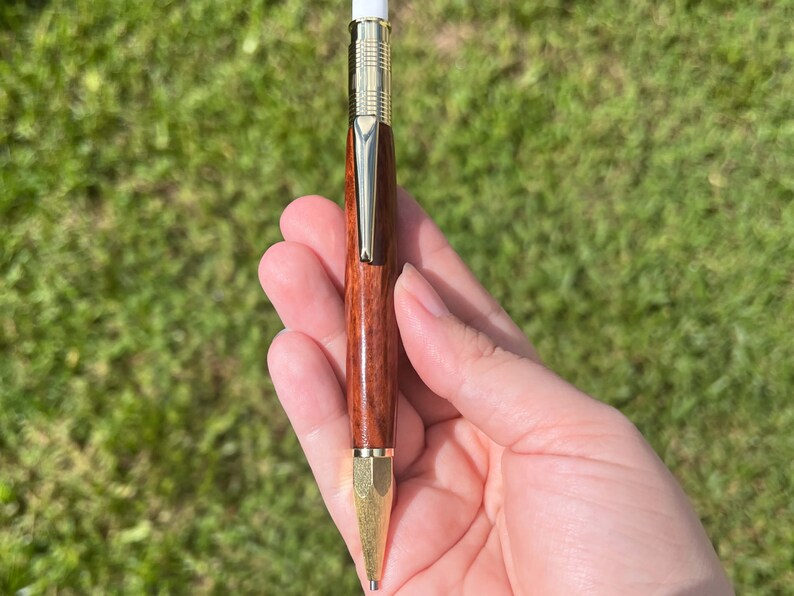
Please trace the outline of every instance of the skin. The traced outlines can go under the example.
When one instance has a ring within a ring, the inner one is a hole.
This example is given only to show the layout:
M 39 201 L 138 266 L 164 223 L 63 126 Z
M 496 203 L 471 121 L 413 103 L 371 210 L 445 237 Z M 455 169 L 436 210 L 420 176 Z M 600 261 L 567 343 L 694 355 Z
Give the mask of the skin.
M 400 189 L 398 208 L 398 259 L 404 268 L 395 287 L 395 309 L 404 351 L 401 356 L 395 476 L 397 487 L 380 593 L 384 594 L 694 595 L 726 595 L 734 592 L 697 516 L 677 482 L 631 422 L 618 411 L 582 393 L 542 365 L 533 347 L 508 315 L 485 290 L 418 204 Z M 279 223 L 285 240 L 269 248 L 259 265 L 260 282 L 287 328 L 272 341 L 267 361 L 278 396 L 302 445 L 329 511 L 350 550 L 363 586 L 367 590 L 351 489 L 350 432 L 343 388 L 346 341 L 343 298 L 345 234 L 343 212 L 334 202 L 314 195 L 295 200 L 285 210 Z

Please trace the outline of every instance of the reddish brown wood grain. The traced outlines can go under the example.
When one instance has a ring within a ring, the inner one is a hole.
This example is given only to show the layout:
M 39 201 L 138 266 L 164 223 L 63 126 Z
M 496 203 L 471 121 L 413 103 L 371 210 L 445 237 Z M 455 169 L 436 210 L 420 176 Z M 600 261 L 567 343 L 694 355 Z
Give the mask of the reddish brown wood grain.
M 347 235 L 347 250 L 345 280 L 345 298 L 347 331 L 346 390 L 354 448 L 393 448 L 394 444 L 397 393 L 398 332 L 394 313 L 393 290 L 397 274 L 396 251 L 396 173 L 393 138 L 391 128 L 381 122 L 378 141 L 375 223 L 375 245 L 373 263 L 362 263 L 359 257 L 352 127 L 348 135 L 346 169 L 345 204 Z

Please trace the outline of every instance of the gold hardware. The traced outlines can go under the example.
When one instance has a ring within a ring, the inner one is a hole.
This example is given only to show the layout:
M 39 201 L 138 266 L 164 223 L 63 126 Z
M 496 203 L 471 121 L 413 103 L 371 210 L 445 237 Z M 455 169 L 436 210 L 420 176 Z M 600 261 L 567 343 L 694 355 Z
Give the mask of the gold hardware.
M 349 119 L 351 126 L 356 116 L 369 115 L 377 116 L 378 121 L 391 125 L 391 77 L 390 24 L 386 21 L 375 18 L 363 18 L 350 23 L 351 41 L 349 48 Z
M 367 578 L 372 582 L 377 582 L 381 579 L 383 562 L 393 498 L 392 457 L 353 457 L 353 479 L 355 504 Z
M 394 453 L 394 448 L 353 448 L 353 457 L 360 457 L 364 458 L 369 457 L 393 457 Z
M 378 120 L 373 116 L 357 116 L 353 122 L 353 132 L 355 186 L 358 228 L 358 237 L 359 257 L 362 262 L 372 262 L 374 249 L 377 172 L 378 136 Z

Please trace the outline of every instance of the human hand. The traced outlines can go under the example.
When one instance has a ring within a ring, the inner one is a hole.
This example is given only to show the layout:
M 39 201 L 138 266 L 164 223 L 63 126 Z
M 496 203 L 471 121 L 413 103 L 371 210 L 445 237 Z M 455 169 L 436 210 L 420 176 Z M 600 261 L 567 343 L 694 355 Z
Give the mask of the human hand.
M 395 287 L 395 307 L 402 343 L 395 466 L 396 492 L 381 586 L 383 594 L 608 594 L 732 595 L 733 591 L 700 522 L 679 485 L 633 425 L 616 410 L 584 394 L 541 365 L 533 347 L 503 309 L 485 291 L 422 209 L 402 189 L 398 194 L 398 261 L 407 264 Z M 343 296 L 345 235 L 343 210 L 329 200 L 314 196 L 295 200 L 282 215 L 281 228 L 285 241 L 271 247 L 260 262 L 259 279 L 286 327 L 269 348 L 268 365 L 278 396 L 299 438 L 328 509 L 354 558 L 363 587 L 368 585 L 363 567 L 352 493 L 349 422 L 343 389 L 346 340 Z

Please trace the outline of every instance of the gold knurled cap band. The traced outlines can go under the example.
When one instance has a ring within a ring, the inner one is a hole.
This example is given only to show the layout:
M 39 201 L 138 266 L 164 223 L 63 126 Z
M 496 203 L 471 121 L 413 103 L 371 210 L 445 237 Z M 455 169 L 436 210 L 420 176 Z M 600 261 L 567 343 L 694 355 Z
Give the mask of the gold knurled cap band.
M 366 18 L 354 21 L 350 24 L 351 40 L 349 48 L 349 120 L 351 125 L 357 116 L 374 116 L 383 124 L 391 125 L 391 60 L 390 39 L 391 25 L 386 21 L 375 18 Z

